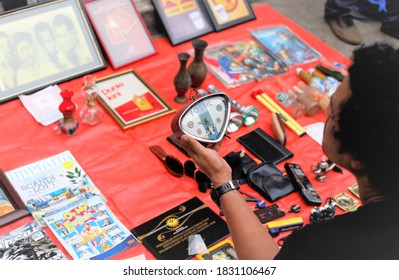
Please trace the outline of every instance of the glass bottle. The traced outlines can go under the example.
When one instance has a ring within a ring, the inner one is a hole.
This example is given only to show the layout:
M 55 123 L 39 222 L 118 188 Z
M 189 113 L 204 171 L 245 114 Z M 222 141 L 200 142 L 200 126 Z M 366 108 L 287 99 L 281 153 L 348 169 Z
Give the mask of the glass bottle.
M 101 108 L 97 105 L 96 100 L 98 93 L 98 89 L 95 82 L 95 77 L 91 75 L 87 75 L 83 77 L 84 84 L 81 91 L 82 95 L 86 98 L 86 104 L 82 109 L 79 114 L 81 118 L 83 123 L 90 125 L 95 125 L 101 122 L 103 117 L 103 112 Z
M 192 41 L 192 43 L 194 50 L 194 59 L 190 65 L 189 64 L 188 71 L 189 73 L 192 81 L 192 85 L 190 85 L 194 88 L 200 87 L 201 85 L 204 81 L 206 77 L 207 73 L 207 68 L 205 63 L 203 59 L 203 56 L 205 49 L 208 45 L 206 41 L 198 39 Z
M 297 119 L 303 117 L 305 114 L 305 109 L 304 105 L 298 102 L 295 94 L 274 89 L 269 85 L 265 85 L 266 92 L 270 95 L 274 97 L 274 99 L 278 101 L 279 105 L 281 105 L 284 110 L 294 118 Z
M 185 95 L 191 85 L 191 78 L 189 73 L 186 67 L 188 59 L 190 58 L 190 55 L 186 53 L 180 53 L 179 52 L 178 57 L 180 63 L 180 67 L 178 71 L 178 72 L 174 78 L 174 84 L 177 95 L 174 99 L 174 101 L 180 104 L 184 104 L 188 101 L 187 97 Z
M 59 107 L 60 112 L 62 113 L 64 117 L 59 122 L 57 126 L 57 132 L 66 135 L 70 136 L 75 134 L 77 129 L 78 129 L 79 125 L 78 121 L 73 117 L 73 114 L 76 109 L 76 105 L 73 103 L 71 99 L 73 95 L 73 92 L 69 90 L 64 90 L 59 94 L 62 96 L 63 100 Z

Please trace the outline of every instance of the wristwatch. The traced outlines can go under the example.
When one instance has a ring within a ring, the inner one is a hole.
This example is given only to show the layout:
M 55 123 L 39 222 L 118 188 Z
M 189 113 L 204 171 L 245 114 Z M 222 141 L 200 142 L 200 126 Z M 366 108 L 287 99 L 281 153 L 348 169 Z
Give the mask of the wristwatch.
M 210 193 L 210 195 L 213 201 L 219 206 L 220 206 L 220 197 L 224 194 L 230 191 L 235 190 L 239 190 L 240 188 L 239 184 L 238 184 L 237 180 L 232 180 L 228 182 L 227 182 L 216 188 L 213 188 Z

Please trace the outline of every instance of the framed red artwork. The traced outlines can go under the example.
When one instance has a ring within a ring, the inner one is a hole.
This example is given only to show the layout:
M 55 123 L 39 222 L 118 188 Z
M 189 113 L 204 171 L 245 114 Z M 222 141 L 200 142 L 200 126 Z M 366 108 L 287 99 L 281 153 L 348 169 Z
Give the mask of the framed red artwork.
M 131 69 L 104 78 L 98 79 L 96 83 L 99 89 L 98 94 L 100 100 L 107 110 L 123 129 L 125 129 L 174 112 L 176 111 L 135 71 Z
M 151 36 L 141 16 L 132 0 L 85 0 L 83 4 L 94 29 L 108 57 L 113 68 L 116 69 L 136 61 L 147 57 L 156 54 L 157 50 L 154 44 Z

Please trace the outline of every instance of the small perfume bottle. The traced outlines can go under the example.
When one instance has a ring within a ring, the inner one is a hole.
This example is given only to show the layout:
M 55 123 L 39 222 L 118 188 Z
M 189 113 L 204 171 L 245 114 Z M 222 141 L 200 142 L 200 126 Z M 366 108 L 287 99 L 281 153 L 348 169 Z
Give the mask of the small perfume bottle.
M 75 134 L 77 129 L 78 129 L 79 125 L 78 121 L 73 117 L 73 113 L 76 109 L 76 105 L 73 103 L 71 99 L 73 95 L 73 92 L 68 90 L 64 90 L 60 93 L 64 101 L 60 104 L 59 109 L 61 113 L 62 113 L 64 117 L 59 122 L 57 126 L 57 132 L 61 134 L 69 136 Z
M 87 75 L 83 77 L 84 84 L 81 91 L 82 95 L 86 98 L 86 103 L 80 112 L 80 116 L 83 123 L 90 125 L 95 125 L 101 122 L 103 117 L 103 112 L 101 108 L 97 105 L 96 100 L 98 93 L 98 89 L 95 82 L 95 77 L 91 75 Z

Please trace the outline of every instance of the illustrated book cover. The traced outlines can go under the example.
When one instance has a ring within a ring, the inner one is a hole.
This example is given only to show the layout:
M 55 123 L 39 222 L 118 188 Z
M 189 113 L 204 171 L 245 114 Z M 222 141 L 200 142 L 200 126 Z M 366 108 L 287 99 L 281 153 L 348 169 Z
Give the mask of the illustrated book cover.
M 288 28 L 289 27 L 283 26 L 273 26 L 271 27 L 261 28 L 251 31 L 251 35 L 258 41 L 271 53 L 279 59 L 285 62 L 288 66 L 310 62 L 321 58 L 321 55 L 315 50 L 308 45 Z
M 43 227 L 46 226 L 41 217 L 45 214 L 71 202 L 76 201 L 84 197 L 88 197 L 95 194 L 100 196 L 105 200 L 104 196 L 85 172 L 70 151 L 67 150 L 61 153 L 6 172 L 5 173 L 10 182 L 25 204 L 27 208 L 33 216 Z
M 119 220 L 100 197 L 95 196 L 77 201 L 63 207 L 53 212 L 47 213 L 42 218 L 64 247 L 74 259 L 81 259 L 100 260 L 107 259 L 140 243 L 137 239 Z
M 228 87 L 234 87 L 246 83 L 258 80 L 288 72 L 288 67 L 283 62 L 278 60 L 272 55 L 265 51 L 253 41 L 245 41 L 247 42 L 228 43 L 207 49 L 204 54 L 204 60 L 212 73 L 222 82 Z
M 37 221 L 32 221 L 0 237 L 0 260 L 67 260 L 67 258 L 48 236 Z
M 188 255 L 188 242 L 189 236 L 199 234 L 202 238 L 207 247 L 210 247 L 228 236 L 229 232 L 226 222 L 199 199 L 194 197 L 142 224 L 132 229 L 131 231 L 157 259 L 168 260 L 183 260 L 192 258 L 194 255 Z

